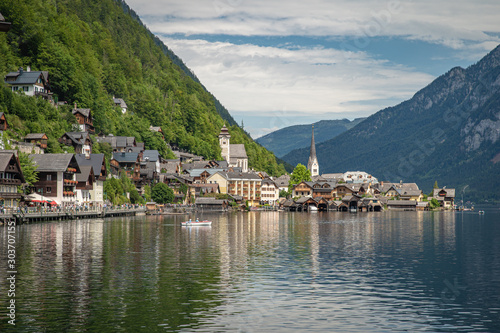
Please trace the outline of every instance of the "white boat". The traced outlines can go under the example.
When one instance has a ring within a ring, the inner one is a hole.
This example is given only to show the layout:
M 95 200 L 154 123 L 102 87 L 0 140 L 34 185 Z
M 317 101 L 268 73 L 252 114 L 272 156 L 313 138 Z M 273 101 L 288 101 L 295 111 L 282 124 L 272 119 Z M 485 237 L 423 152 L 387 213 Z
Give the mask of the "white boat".
M 316 206 L 312 205 L 311 204 L 308 208 L 310 212 L 314 211 L 318 211 L 318 208 Z
M 203 221 L 189 221 L 181 222 L 181 225 L 184 226 L 211 226 L 212 221 L 205 220 Z

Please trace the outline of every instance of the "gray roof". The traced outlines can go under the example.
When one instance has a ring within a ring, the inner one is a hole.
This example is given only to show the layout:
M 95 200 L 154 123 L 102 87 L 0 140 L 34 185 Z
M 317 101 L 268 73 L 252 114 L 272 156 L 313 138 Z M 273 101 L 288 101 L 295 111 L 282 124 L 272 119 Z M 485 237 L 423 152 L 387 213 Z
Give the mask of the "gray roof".
M 225 171 L 222 169 L 209 168 L 205 169 L 193 169 L 189 170 L 189 175 L 192 177 L 199 177 L 202 173 L 206 171 L 207 172 L 211 175 L 216 174 L 214 173 Z
M 48 76 L 48 72 L 46 71 L 31 71 L 29 72 L 25 71 L 21 72 L 23 73 L 17 72 L 11 72 L 6 75 L 6 79 L 7 77 L 11 78 L 15 78 L 15 81 L 4 81 L 7 83 L 12 85 L 31 84 L 35 84 L 37 80 L 41 77 L 42 77 L 44 81 L 47 81 Z
M 400 190 L 401 197 L 402 196 L 418 196 L 423 193 L 422 192 L 421 190 L 407 190 L 409 191 L 404 190 Z
M 437 189 L 433 189 L 433 196 L 434 198 L 438 198 L 439 196 L 439 192 L 444 191 L 446 192 L 446 197 L 455 197 L 455 189 L 439 188 Z
M 87 138 L 90 140 L 91 140 L 90 136 L 88 132 L 66 132 L 65 135 L 66 135 L 74 142 L 81 145 L 84 145 Z
M 80 113 L 86 117 L 89 118 L 90 116 L 91 110 L 88 108 L 74 108 L 72 111 L 73 114 Z
M 95 176 L 99 176 L 101 173 L 101 169 L 103 164 L 105 163 L 104 158 L 104 154 L 90 154 L 88 158 L 83 154 L 75 154 L 75 156 L 77 163 L 81 166 L 92 166 L 93 170 Z
M 150 162 L 155 162 L 159 160 L 160 156 L 158 151 L 156 150 L 144 150 L 143 155 L 143 160 L 147 160 Z
M 218 199 L 211 197 L 197 197 L 195 203 L 196 205 L 203 204 L 222 205 L 228 201 L 226 200 Z
M 127 104 L 125 102 L 122 98 L 113 98 L 113 101 L 115 105 L 118 105 L 123 108 L 127 108 Z
M 113 159 L 114 159 L 120 163 L 124 162 L 125 163 L 136 162 L 138 157 L 138 153 L 133 153 L 119 152 L 115 152 L 117 153 L 113 153 Z
M 417 201 L 413 200 L 388 200 L 387 202 L 387 206 L 415 206 L 417 205 Z
M 44 133 L 30 133 L 26 135 L 25 140 L 39 140 L 44 138 L 42 137 L 46 134 Z
M 246 150 L 244 144 L 230 144 L 230 157 L 233 158 L 248 158 L 246 152 Z
M 233 180 L 237 179 L 246 180 L 261 180 L 261 179 L 257 174 L 251 173 L 247 173 L 229 172 L 225 173 L 221 172 L 221 174 L 226 175 L 226 179 L 230 179 Z
M 89 165 L 81 166 L 80 164 L 80 173 L 77 173 L 76 176 L 76 180 L 79 182 L 86 182 L 89 178 L 92 168 L 93 167 Z
M 54 172 L 65 171 L 71 163 L 73 161 L 76 165 L 77 172 L 80 172 L 78 164 L 73 154 L 31 154 L 29 155 L 33 160 L 34 164 L 39 167 L 35 171 L 42 172 Z

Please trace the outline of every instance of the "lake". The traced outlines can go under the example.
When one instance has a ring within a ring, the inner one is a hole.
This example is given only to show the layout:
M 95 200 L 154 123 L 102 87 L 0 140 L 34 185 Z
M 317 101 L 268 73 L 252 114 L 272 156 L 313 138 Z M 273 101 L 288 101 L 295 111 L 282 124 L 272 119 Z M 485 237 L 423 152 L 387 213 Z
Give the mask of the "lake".
M 186 216 L 155 216 L 31 224 L 16 226 L 15 297 L 8 296 L 8 227 L 0 226 L 0 332 L 9 332 L 369 332 L 411 331 L 444 332 L 500 332 L 500 209 L 491 207 L 483 216 L 473 212 L 446 212 L 310 213 L 262 212 L 207 214 L 200 216 L 214 221 L 211 227 L 180 227 Z M 8 323 L 9 301 L 15 300 L 15 327 Z

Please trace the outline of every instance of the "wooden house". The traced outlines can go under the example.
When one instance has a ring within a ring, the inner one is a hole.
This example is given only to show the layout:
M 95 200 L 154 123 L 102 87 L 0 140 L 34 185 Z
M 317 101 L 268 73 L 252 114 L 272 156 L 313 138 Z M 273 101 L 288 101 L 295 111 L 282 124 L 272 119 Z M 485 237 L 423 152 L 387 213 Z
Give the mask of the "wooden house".
M 25 180 L 20 165 L 18 157 L 14 152 L 0 151 L 0 204 L 4 207 L 17 207 L 18 203 L 22 196 L 17 190 L 18 187 L 25 183 Z
M 24 138 L 24 142 L 29 143 L 30 143 L 39 147 L 42 149 L 46 149 L 47 147 L 48 138 L 46 134 L 44 133 L 30 133 Z
M 59 142 L 68 146 L 73 146 L 76 154 L 81 154 L 90 155 L 92 151 L 92 141 L 88 132 L 66 132 L 59 138 Z
M 93 124 L 93 120 L 91 112 L 91 110 L 87 108 L 77 108 L 77 104 L 75 102 L 73 111 L 72 112 L 78 122 L 80 131 L 83 132 L 88 132 L 92 134 L 96 133 L 95 132 L 95 129 Z

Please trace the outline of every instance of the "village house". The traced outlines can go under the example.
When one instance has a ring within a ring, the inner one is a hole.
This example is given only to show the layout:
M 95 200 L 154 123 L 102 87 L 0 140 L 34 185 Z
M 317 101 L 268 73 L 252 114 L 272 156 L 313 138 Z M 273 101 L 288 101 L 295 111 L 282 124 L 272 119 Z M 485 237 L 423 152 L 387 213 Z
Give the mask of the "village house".
M 76 174 L 76 179 L 77 183 L 76 188 L 76 200 L 77 204 L 82 205 L 86 205 L 91 206 L 92 202 L 91 203 L 92 197 L 91 193 L 94 187 L 94 182 L 95 178 L 92 166 L 88 165 L 84 166 L 80 166 L 80 173 Z
M 440 206 L 446 209 L 453 209 L 454 205 L 455 193 L 455 189 L 448 189 L 445 187 L 441 188 L 433 189 L 433 199 L 434 197 L 440 204 Z
M 83 154 L 75 154 L 76 161 L 81 167 L 86 166 L 91 166 L 94 178 L 92 182 L 92 189 L 89 189 L 89 193 L 90 201 L 92 205 L 102 206 L 104 202 L 104 181 L 106 180 L 108 173 L 104 154 L 91 154 L 87 156 Z
M 8 32 L 10 30 L 11 26 L 11 22 L 6 22 L 4 17 L 3 17 L 1 13 L 0 14 L 0 32 Z
M 302 197 L 306 196 L 308 197 L 312 197 L 313 189 L 313 182 L 308 182 L 302 181 L 301 183 L 294 185 L 292 193 L 292 197 Z
M 88 132 L 66 132 L 59 138 L 58 142 L 70 146 L 74 147 L 75 153 L 80 154 L 90 155 L 92 152 L 92 141 Z
M 47 147 L 48 138 L 46 134 L 44 133 L 30 133 L 25 136 L 24 141 L 26 143 L 30 143 L 39 147 L 42 149 L 46 149 Z
M 256 173 L 230 172 L 217 172 L 208 178 L 208 181 L 212 181 L 212 184 L 218 184 L 220 193 L 227 194 L 233 196 L 241 196 L 243 201 L 247 202 L 249 207 L 257 207 L 261 199 L 261 186 L 262 180 Z
M 25 95 L 30 96 L 39 96 L 47 100 L 52 101 L 52 95 L 53 95 L 50 91 L 50 87 L 48 78 L 49 74 L 48 71 L 31 71 L 29 65 L 25 72 L 21 66 L 17 72 L 9 72 L 5 77 L 4 82 L 9 85 L 9 86 L 13 92 L 22 91 Z
M 119 178 L 122 171 L 126 174 L 128 178 L 132 179 L 134 181 L 139 180 L 140 176 L 140 163 L 141 157 L 139 153 L 114 152 L 110 161 L 111 173 L 115 178 Z
M 102 143 L 108 143 L 111 147 L 114 152 L 133 152 L 135 148 L 139 148 L 143 150 L 145 145 L 142 142 L 141 144 L 137 143 L 135 137 L 116 136 L 112 135 L 106 136 L 100 136 L 96 138 L 97 142 Z
M 64 206 L 76 204 L 76 174 L 80 172 L 80 168 L 77 162 L 74 154 L 31 154 L 30 157 L 36 165 L 39 179 L 34 185 L 35 194 L 30 195 L 39 200 L 45 200 L 49 199 L 54 201 L 58 204 Z
M 93 120 L 91 112 L 92 111 L 88 108 L 77 108 L 77 104 L 75 102 L 74 107 L 72 111 L 73 114 L 76 118 L 79 125 L 79 128 L 80 132 L 90 132 L 88 133 L 93 134 L 95 133 L 95 129 L 93 125 Z
M 261 203 L 266 204 L 268 204 L 272 206 L 276 204 L 279 199 L 279 194 L 280 190 L 278 185 L 272 180 L 270 178 L 266 178 L 262 180 L 261 185 Z
M 22 186 L 25 182 L 17 154 L 11 151 L 0 151 L 0 205 L 5 208 L 9 208 L 18 207 L 18 202 L 22 199 L 22 194 L 18 193 L 18 186 Z
M 365 172 L 357 171 L 348 171 L 350 172 L 346 172 L 343 174 L 343 178 L 344 182 L 349 183 L 369 183 L 374 184 L 378 183 L 378 182 L 377 178 L 373 177 L 373 176 Z
M 128 108 L 127 104 L 125 102 L 122 98 L 115 98 L 113 95 L 113 102 L 115 106 L 115 107 L 119 107 L 121 110 L 122 114 L 125 114 L 127 112 Z
M 274 181 L 278 186 L 280 191 L 288 191 L 290 176 L 286 174 L 274 179 Z

